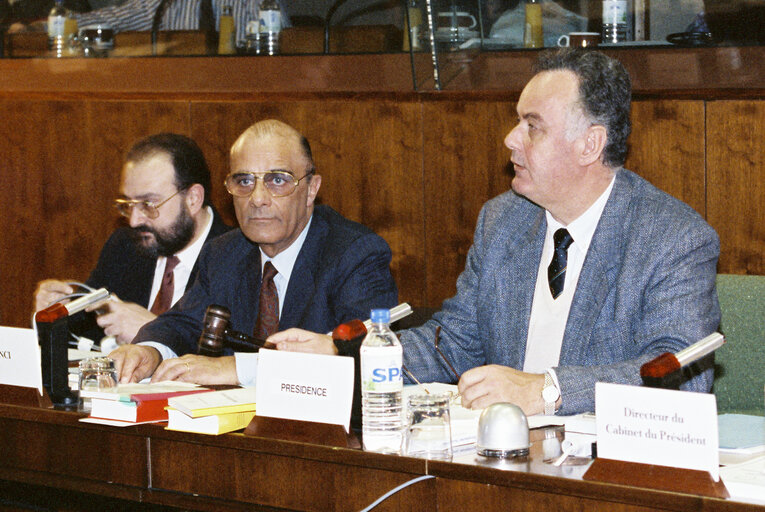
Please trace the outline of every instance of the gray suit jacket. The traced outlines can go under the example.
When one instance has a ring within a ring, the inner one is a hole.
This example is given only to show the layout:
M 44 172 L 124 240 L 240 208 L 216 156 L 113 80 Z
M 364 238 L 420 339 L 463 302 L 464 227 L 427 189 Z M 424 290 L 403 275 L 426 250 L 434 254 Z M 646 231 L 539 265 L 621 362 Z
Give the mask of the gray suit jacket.
M 595 232 L 582 269 L 566 325 L 557 372 L 562 394 L 561 415 L 594 410 L 594 384 L 599 381 L 640 385 L 639 366 L 662 352 L 676 352 L 716 330 L 721 317 L 714 283 L 720 242 L 714 230 L 690 207 L 659 190 L 630 171 L 621 169 Z M 423 326 L 401 332 L 405 366 L 423 382 L 455 380 L 433 348 L 435 326 L 442 326 L 441 347 L 460 374 L 468 369 L 487 364 L 499 364 L 522 370 L 535 283 L 545 237 L 546 221 L 543 209 L 509 190 L 485 204 L 480 214 L 465 269 L 457 281 L 457 294 L 443 303 L 442 310 Z M 682 389 L 708 392 L 712 383 L 712 362 L 710 358 L 684 372 Z

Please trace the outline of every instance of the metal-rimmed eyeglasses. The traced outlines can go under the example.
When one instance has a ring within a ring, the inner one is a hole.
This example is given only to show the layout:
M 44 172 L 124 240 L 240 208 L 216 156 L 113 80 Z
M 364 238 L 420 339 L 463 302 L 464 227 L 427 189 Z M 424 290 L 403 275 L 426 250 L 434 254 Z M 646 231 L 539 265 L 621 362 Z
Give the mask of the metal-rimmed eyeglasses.
M 255 190 L 258 179 L 262 180 L 265 187 L 272 197 L 282 197 L 290 195 L 298 186 L 301 181 L 315 173 L 315 168 L 307 171 L 305 175 L 297 179 L 291 171 L 277 169 L 259 173 L 247 171 L 235 171 L 229 174 L 225 179 L 224 184 L 228 192 L 235 197 L 250 197 Z
M 159 208 L 188 187 L 180 189 L 165 199 L 158 203 L 145 200 L 121 199 L 116 199 L 114 205 L 120 214 L 129 218 L 132 214 L 133 211 L 136 207 L 142 215 L 150 219 L 156 219 L 159 215 Z

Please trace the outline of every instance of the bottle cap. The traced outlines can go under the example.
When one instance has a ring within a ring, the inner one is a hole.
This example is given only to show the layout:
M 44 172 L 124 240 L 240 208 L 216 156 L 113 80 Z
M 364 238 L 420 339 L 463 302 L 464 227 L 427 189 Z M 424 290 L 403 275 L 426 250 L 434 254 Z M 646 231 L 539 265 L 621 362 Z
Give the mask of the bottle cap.
M 387 309 L 373 309 L 370 316 L 372 323 L 390 323 L 390 311 Z

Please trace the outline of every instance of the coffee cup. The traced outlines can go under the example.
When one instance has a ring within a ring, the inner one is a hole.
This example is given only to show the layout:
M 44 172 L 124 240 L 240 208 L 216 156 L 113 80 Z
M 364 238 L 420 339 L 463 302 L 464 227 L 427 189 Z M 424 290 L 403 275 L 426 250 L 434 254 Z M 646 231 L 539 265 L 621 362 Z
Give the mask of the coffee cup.
M 439 12 L 437 18 L 437 29 L 441 31 L 447 31 L 451 30 L 458 31 L 464 31 L 474 29 L 477 25 L 477 21 L 475 17 L 468 12 L 460 11 L 445 11 L 443 12 Z
M 596 32 L 571 32 L 571 33 L 560 36 L 556 44 L 561 47 L 591 47 L 598 46 L 602 36 Z

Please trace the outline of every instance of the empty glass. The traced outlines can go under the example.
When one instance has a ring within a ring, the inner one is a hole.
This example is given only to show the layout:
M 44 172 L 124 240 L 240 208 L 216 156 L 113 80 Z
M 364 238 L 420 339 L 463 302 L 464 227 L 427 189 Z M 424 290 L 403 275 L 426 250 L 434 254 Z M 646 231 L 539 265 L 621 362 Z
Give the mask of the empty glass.
M 410 396 L 408 400 L 408 425 L 405 443 L 405 454 L 409 456 L 441 460 L 452 460 L 452 442 L 449 405 L 452 393 L 442 393 L 440 394 L 419 394 Z
M 118 379 L 114 361 L 107 357 L 96 357 L 82 360 L 79 364 L 80 375 L 79 380 L 79 391 L 101 391 L 113 388 L 118 385 Z M 79 410 L 85 412 L 90 412 L 90 399 L 81 397 L 79 403 Z

